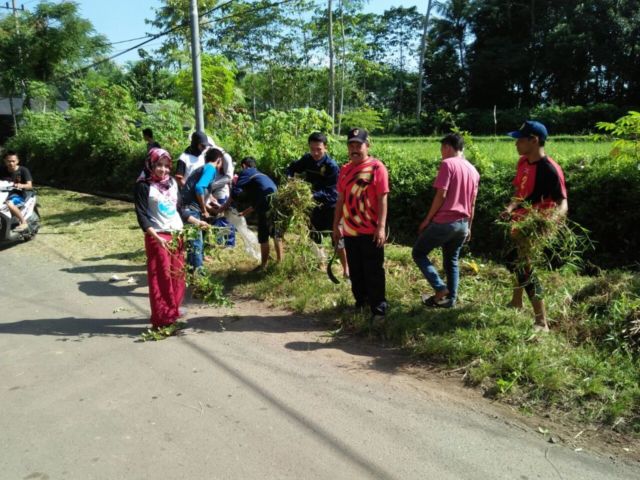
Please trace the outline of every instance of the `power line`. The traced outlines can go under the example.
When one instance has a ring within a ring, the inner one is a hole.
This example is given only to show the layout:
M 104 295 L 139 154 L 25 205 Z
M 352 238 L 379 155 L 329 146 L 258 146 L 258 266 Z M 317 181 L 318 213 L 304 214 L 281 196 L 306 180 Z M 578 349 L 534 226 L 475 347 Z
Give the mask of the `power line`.
M 180 24 L 157 34 L 138 38 L 138 39 L 147 38 L 147 40 L 108 57 L 76 70 L 67 75 L 67 77 L 79 74 L 90 69 L 107 62 L 160 38 L 181 29 L 189 26 L 189 22 L 185 21 Z M 281 1 L 258 7 L 248 9 L 236 14 L 232 14 L 216 19 L 215 21 L 221 21 L 247 14 L 260 11 L 290 3 L 297 0 L 281 0 Z M 199 14 L 199 18 L 204 17 L 230 4 L 235 0 L 228 0 L 228 1 Z M 205 25 L 215 22 L 211 20 L 201 24 Z M 128 42 L 124 40 L 122 43 Z M 137 39 L 132 39 L 132 41 Z
M 189 26 L 189 21 L 185 21 L 180 24 L 157 34 L 150 36 L 147 40 L 104 59 L 98 61 L 88 66 L 79 69 L 69 74 L 68 76 L 72 76 L 83 72 L 114 59 L 140 47 L 152 41 L 185 27 Z M 229 5 L 233 0 L 228 0 L 228 1 L 210 9 L 200 14 L 199 18 L 209 14 L 216 10 Z M 144 39 L 148 37 L 140 37 Z
M 151 37 L 149 36 L 151 35 L 146 35 L 144 36 L 138 37 L 130 39 L 119 41 L 117 41 L 106 44 L 108 46 L 116 45 L 117 44 L 128 43 L 134 41 L 143 39 Z

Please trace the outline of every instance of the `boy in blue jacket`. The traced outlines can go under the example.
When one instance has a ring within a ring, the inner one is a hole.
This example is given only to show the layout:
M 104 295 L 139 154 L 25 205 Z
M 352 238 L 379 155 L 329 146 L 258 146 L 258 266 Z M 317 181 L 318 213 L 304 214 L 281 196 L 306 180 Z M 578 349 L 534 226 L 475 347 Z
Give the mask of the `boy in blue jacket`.
M 237 199 L 241 194 L 245 194 L 249 199 L 251 206 L 240 213 L 241 216 L 245 216 L 255 211 L 258 217 L 258 239 L 261 250 L 261 264 L 256 270 L 264 270 L 268 264 L 270 251 L 269 242 L 269 237 L 273 237 L 277 263 L 281 262 L 283 257 L 283 245 L 279 234 L 269 219 L 269 211 L 271 207 L 271 196 L 277 191 L 277 187 L 271 178 L 257 169 L 255 159 L 251 157 L 245 157 L 241 162 L 242 171 L 238 175 L 235 185 L 233 186 L 230 199 Z

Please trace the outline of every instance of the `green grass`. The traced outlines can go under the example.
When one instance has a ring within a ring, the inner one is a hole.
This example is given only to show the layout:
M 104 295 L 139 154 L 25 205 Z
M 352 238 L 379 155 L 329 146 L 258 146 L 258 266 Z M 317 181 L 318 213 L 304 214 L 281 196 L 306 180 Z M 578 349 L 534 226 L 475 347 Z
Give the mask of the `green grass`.
M 504 307 L 510 298 L 512 278 L 502 266 L 476 258 L 463 259 L 460 305 L 452 310 L 426 309 L 420 303 L 420 293 L 430 291 L 413 262 L 409 248 L 389 244 L 386 251 L 387 295 L 391 305 L 386 324 L 381 331 L 370 331 L 367 315 L 353 313 L 350 308 L 353 302 L 348 284 L 333 285 L 309 257 L 301 259 L 288 252 L 283 265 L 271 267 L 265 274 L 242 273 L 249 268 L 233 251 L 224 251 L 219 260 L 209 265 L 215 275 L 225 279 L 231 293 L 258 298 L 300 313 L 318 315 L 326 319 L 328 330 L 342 325 L 345 331 L 367 333 L 406 348 L 417 358 L 446 367 L 463 369 L 466 383 L 483 388 L 487 395 L 519 406 L 526 411 L 543 411 L 555 409 L 577 421 L 608 425 L 622 431 L 640 434 L 640 365 L 637 346 L 623 334 L 633 315 L 640 315 L 640 277 L 636 274 L 612 271 L 594 279 L 568 271 L 542 272 L 542 280 L 548 292 L 546 299 L 551 318 L 551 334 L 543 334 L 534 332 L 530 306 L 520 312 Z M 472 260 L 480 265 L 478 274 L 471 267 Z
M 89 260 L 105 260 L 110 259 L 143 262 L 145 257 L 142 232 L 138 226 L 132 204 L 116 200 L 112 200 L 80 193 L 44 187 L 38 187 L 38 202 L 44 228 L 39 235 L 46 236 L 48 243 L 74 261 Z
M 590 160 L 607 156 L 613 148 L 613 142 L 608 140 L 595 140 L 589 136 L 560 136 L 548 138 L 545 148 L 546 152 L 559 163 L 565 165 L 579 161 Z M 370 153 L 375 156 L 377 149 L 385 153 L 388 148 L 419 159 L 433 161 L 440 158 L 440 137 L 372 137 Z M 515 165 L 518 157 L 515 147 L 515 140 L 505 135 L 500 137 L 472 137 L 474 145 L 493 162 L 511 164 Z M 331 152 L 340 159 L 346 159 L 346 146 L 341 144 L 331 144 Z M 382 153 L 380 157 L 384 160 Z

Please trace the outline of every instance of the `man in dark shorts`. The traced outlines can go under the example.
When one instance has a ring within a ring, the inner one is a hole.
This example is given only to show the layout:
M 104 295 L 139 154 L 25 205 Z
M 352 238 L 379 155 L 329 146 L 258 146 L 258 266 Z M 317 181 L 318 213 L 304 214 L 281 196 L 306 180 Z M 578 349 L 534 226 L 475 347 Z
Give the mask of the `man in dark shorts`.
M 277 187 L 271 178 L 258 170 L 256 160 L 251 157 L 245 157 L 241 162 L 242 171 L 238 175 L 236 182 L 233 187 L 230 199 L 237 199 L 241 195 L 245 194 L 249 199 L 251 206 L 240 213 L 241 216 L 245 216 L 254 211 L 258 214 L 258 240 L 261 250 L 261 265 L 255 270 L 264 270 L 268 264 L 270 251 L 269 242 L 269 237 L 273 237 L 277 263 L 281 262 L 283 257 L 283 247 L 280 236 L 269 219 L 269 211 L 271 207 L 271 197 L 277 191 Z
M 311 237 L 315 243 L 321 244 L 323 233 L 330 233 L 332 230 L 337 194 L 336 186 L 339 170 L 337 163 L 327 154 L 327 136 L 320 132 L 314 132 L 308 138 L 309 151 L 298 160 L 290 163 L 286 170 L 287 177 L 292 177 L 297 174 L 303 176 L 304 180 L 311 184 L 313 199 L 319 204 L 312 210 L 310 220 L 312 229 Z M 344 276 L 348 278 L 348 269 L 344 247 L 339 244 L 337 250 L 343 269 Z
M 525 217 L 532 208 L 540 211 L 547 210 L 551 216 L 559 221 L 568 213 L 567 193 L 563 171 L 555 161 L 546 155 L 544 147 L 548 134 L 546 127 L 540 122 L 528 120 L 518 130 L 507 133 L 516 140 L 516 148 L 520 156 L 513 184 L 515 188 L 515 195 L 503 213 L 503 217 L 513 220 L 512 237 L 516 244 L 532 240 L 523 238 L 517 227 L 517 222 Z M 515 272 L 517 280 L 509 306 L 518 309 L 523 308 L 523 293 L 526 292 L 534 311 L 534 326 L 536 330 L 549 331 L 547 320 L 542 287 L 531 265 L 523 258 L 515 258 L 515 262 L 511 263 L 510 267 Z
M 26 167 L 19 165 L 19 158 L 16 152 L 11 151 L 7 151 L 4 156 L 4 164 L 0 169 L 0 179 L 6 181 L 13 182 L 15 189 L 11 191 L 5 203 L 12 214 L 19 221 L 19 225 L 13 229 L 18 232 L 28 229 L 28 224 L 21 212 L 20 208 L 24 205 L 26 198 L 26 191 L 33 190 L 32 181 L 32 177 L 29 170 Z

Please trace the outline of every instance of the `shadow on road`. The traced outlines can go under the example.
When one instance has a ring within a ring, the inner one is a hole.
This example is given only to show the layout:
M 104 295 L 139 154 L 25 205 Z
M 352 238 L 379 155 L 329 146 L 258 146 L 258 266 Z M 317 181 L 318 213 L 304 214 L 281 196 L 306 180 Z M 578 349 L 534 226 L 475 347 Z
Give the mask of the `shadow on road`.
M 288 314 L 284 316 L 260 316 L 256 315 L 238 316 L 205 316 L 195 317 L 188 320 L 188 326 L 198 332 L 210 332 L 222 334 L 226 332 L 262 332 L 272 334 L 280 334 L 296 332 L 307 332 L 316 333 L 316 341 L 294 341 L 284 344 L 285 348 L 297 351 L 315 351 L 325 349 L 341 350 L 351 355 L 371 358 L 368 367 L 382 372 L 389 373 L 397 370 L 408 363 L 416 362 L 400 348 L 381 345 L 379 338 L 350 335 L 337 337 L 332 335 L 328 330 L 333 327 L 330 322 L 294 314 Z
M 81 341 L 86 338 L 98 336 L 109 336 L 133 338 L 138 337 L 147 325 L 147 319 L 98 319 L 71 317 L 66 317 L 55 319 L 44 319 L 26 320 L 10 323 L 0 323 L 0 334 L 72 337 L 63 341 Z
M 128 252 L 120 252 L 106 255 L 98 257 L 87 257 L 82 260 L 90 262 L 92 261 L 115 260 L 133 260 L 140 257 L 144 258 L 145 253 L 143 248 L 142 248 Z M 144 268 L 143 264 L 140 268 Z
M 78 266 L 66 268 L 62 268 L 61 271 L 78 274 L 105 273 L 125 273 L 134 272 L 138 275 L 144 275 L 146 278 L 146 271 L 145 266 L 136 265 L 114 264 L 92 264 L 90 265 Z
M 291 314 L 292 315 L 272 316 L 263 316 L 255 315 L 239 316 L 235 315 L 229 316 L 201 316 L 188 319 L 188 325 L 196 330 L 216 332 L 221 333 L 226 331 L 231 332 L 241 332 L 250 331 L 270 333 L 275 333 L 318 331 L 322 332 L 326 330 L 326 326 L 307 317 L 302 317 Z
M 102 297 L 106 296 L 121 297 L 125 296 L 130 297 L 142 297 L 146 298 L 148 294 L 141 292 L 135 292 L 133 291 L 139 288 L 145 286 L 139 283 L 133 283 L 131 284 L 124 282 L 111 283 L 106 281 L 98 280 L 78 282 L 78 289 L 87 295 Z

